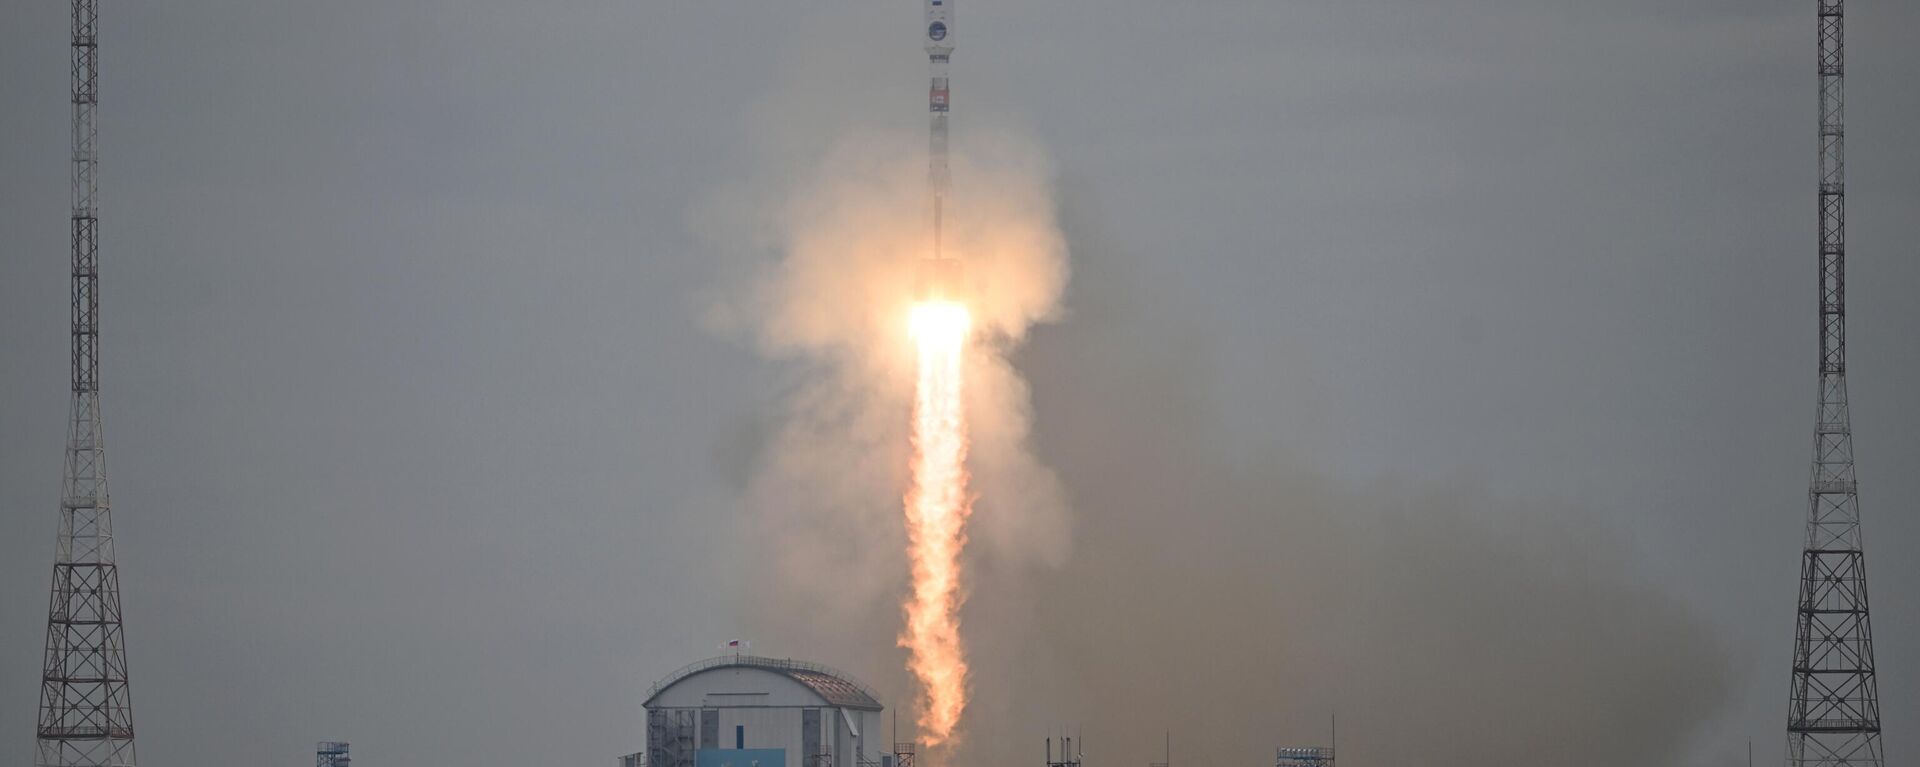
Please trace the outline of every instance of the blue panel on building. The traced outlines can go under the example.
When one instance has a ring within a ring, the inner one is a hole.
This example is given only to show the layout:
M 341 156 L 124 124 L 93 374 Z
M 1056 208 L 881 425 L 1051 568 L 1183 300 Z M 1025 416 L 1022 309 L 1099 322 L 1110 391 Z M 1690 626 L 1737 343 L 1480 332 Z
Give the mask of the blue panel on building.
M 785 767 L 785 749 L 720 749 L 702 748 L 697 751 L 696 760 L 696 767 Z

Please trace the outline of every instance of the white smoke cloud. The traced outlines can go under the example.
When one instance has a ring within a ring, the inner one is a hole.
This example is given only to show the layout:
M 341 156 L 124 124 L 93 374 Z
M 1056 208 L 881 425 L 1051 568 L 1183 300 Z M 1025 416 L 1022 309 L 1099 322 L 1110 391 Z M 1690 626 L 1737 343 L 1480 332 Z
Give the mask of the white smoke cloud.
M 811 169 L 761 181 L 791 184 L 784 194 L 745 194 L 717 198 L 701 211 L 733 248 L 768 252 L 708 314 L 718 326 L 744 335 L 789 377 L 771 414 L 742 498 L 742 533 L 765 542 L 761 552 L 768 599 L 756 604 L 756 617 L 800 644 L 834 643 L 836 630 L 861 634 L 864 653 L 901 659 L 891 644 L 907 579 L 902 502 L 905 493 L 913 354 L 906 324 L 920 262 L 931 253 L 925 137 L 887 129 L 854 130 L 822 151 Z M 1058 318 L 1067 277 L 1067 250 L 1054 215 L 1049 163 L 1034 143 L 1007 132 L 988 133 L 975 126 L 976 140 L 955 142 L 951 163 L 955 186 L 946 211 L 944 252 L 962 262 L 961 285 L 975 328 L 964 373 L 974 509 L 967 565 L 1004 573 L 1062 564 L 1070 549 L 1070 518 L 1058 480 L 1032 453 L 1029 390 L 1008 358 L 1036 324 Z M 886 674 L 895 701 L 911 699 L 890 668 Z M 740 232 L 764 233 L 761 243 L 741 242 Z
M 1227 448 L 1205 401 L 1212 367 L 1176 316 L 1142 316 L 1137 294 L 1112 278 L 1089 286 L 1084 263 L 1064 322 L 1068 242 L 1057 221 L 1053 171 L 1037 143 L 969 121 L 956 127 L 950 248 L 963 258 L 980 342 L 968 364 L 975 502 L 964 625 L 976 691 L 952 765 L 1033 762 L 1048 732 L 1078 726 L 1097 764 L 1150 761 L 1164 729 L 1173 728 L 1179 765 L 1265 764 L 1281 743 L 1322 741 L 1326 716 L 1338 709 L 1348 758 L 1375 764 L 1673 763 L 1699 727 L 1724 706 L 1728 681 L 1716 638 L 1672 596 L 1641 582 L 1626 544 L 1573 509 L 1504 498 L 1475 486 L 1341 483 L 1279 455 L 1241 455 Z M 895 709 L 915 697 L 896 639 L 907 576 L 902 521 L 912 360 L 904 326 L 916 258 L 927 249 L 925 134 L 887 119 L 912 92 L 874 111 L 862 55 L 825 45 L 756 120 L 756 169 L 698 207 L 698 225 L 724 254 L 729 290 L 709 308 L 715 326 L 751 341 L 780 378 L 742 473 L 740 530 L 753 552 L 744 621 L 767 651 L 819 660 L 857 672 Z M 1102 251 L 1102 244 L 1073 237 L 1075 252 Z

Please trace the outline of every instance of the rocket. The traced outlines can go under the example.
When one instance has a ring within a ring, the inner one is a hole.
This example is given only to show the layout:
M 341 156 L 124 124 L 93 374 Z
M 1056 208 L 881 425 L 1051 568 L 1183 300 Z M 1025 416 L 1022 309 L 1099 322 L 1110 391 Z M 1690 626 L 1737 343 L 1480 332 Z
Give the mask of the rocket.
M 949 195 L 951 181 L 948 165 L 948 121 L 950 102 L 948 67 L 953 49 L 953 6 L 956 0 L 923 0 L 925 8 L 924 45 L 929 57 L 930 73 L 929 108 L 930 124 L 929 159 L 930 250 L 919 266 L 918 291 L 923 299 L 951 299 L 957 297 L 961 281 L 959 261 L 943 253 L 943 229 L 946 199 Z
M 946 193 L 949 182 L 947 171 L 947 119 L 950 109 L 948 66 L 953 49 L 953 0 L 924 0 L 926 13 L 925 48 L 929 56 L 930 74 L 929 108 L 930 120 L 930 187 L 936 198 L 943 197 Z

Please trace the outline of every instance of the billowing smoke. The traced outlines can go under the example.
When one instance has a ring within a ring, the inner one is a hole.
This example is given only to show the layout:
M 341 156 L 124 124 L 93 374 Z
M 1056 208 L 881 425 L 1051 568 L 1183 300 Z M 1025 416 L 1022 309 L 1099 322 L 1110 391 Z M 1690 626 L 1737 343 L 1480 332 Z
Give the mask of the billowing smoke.
M 1677 597 L 1658 588 L 1623 536 L 1575 505 L 1514 499 L 1474 482 L 1340 482 L 1295 455 L 1235 450 L 1221 425 L 1232 409 L 1210 397 L 1214 364 L 1237 349 L 1210 349 L 1174 308 L 1155 310 L 1162 297 L 1127 283 L 1107 245 L 1070 228 L 1077 264 L 1068 321 L 1039 330 L 1017 362 L 1034 386 L 1037 453 L 1059 476 L 1075 511 L 1073 556 L 1061 568 L 981 575 L 968 616 L 977 680 L 973 749 L 959 764 L 1035 764 L 1046 735 L 1076 730 L 1092 765 L 1158 762 L 1162 732 L 1172 731 L 1176 765 L 1269 765 L 1277 745 L 1326 745 L 1335 713 L 1344 764 L 1419 765 L 1685 763 L 1695 730 L 1721 712 L 1729 687 L 1718 643 Z M 1290 407 L 1301 399 L 1275 391 L 1272 407 Z
M 1572 505 L 1529 503 L 1471 483 L 1341 483 L 1286 455 L 1237 453 L 1226 446 L 1208 390 L 1212 355 L 1180 321 L 1098 259 L 1099 244 L 1074 243 L 1082 259 L 1067 321 L 1042 328 L 1002 376 L 1006 436 L 975 451 L 983 479 L 965 629 L 973 659 L 975 701 L 955 765 L 1034 763 L 1044 736 L 1075 730 L 1094 765 L 1156 761 L 1162 731 L 1173 731 L 1177 765 L 1267 765 L 1277 744 L 1326 744 L 1329 717 L 1339 716 L 1341 755 L 1349 764 L 1680 764 L 1695 730 L 1722 710 L 1728 685 L 1717 642 L 1679 600 L 1636 572 L 1638 560 L 1620 535 Z M 861 349 L 859 334 L 851 331 L 805 349 L 826 359 L 803 364 L 752 476 L 747 529 L 770 568 L 753 581 L 752 622 L 771 647 L 855 670 L 896 702 L 912 698 L 894 642 L 904 579 L 898 506 L 905 399 L 886 355 Z M 1060 486 L 1074 509 L 1071 537 L 1058 502 Z M 1031 412 L 1037 461 L 1022 446 Z
M 1010 364 L 1005 339 L 974 364 L 992 376 L 974 404 L 977 504 L 964 632 L 972 658 L 974 700 L 953 765 L 1034 763 L 1047 734 L 1076 730 L 1093 764 L 1143 764 L 1157 755 L 1162 731 L 1174 732 L 1176 764 L 1267 765 L 1276 744 L 1326 744 L 1328 718 L 1338 713 L 1342 755 L 1349 763 L 1425 765 L 1679 763 L 1693 731 L 1721 710 L 1728 686 L 1717 642 L 1679 600 L 1636 573 L 1636 556 L 1620 535 L 1571 505 L 1527 502 L 1472 483 L 1339 483 L 1289 455 L 1236 453 L 1221 436 L 1209 382 L 1214 356 L 1177 317 L 1116 275 L 1097 243 L 1073 242 L 1081 258 L 1066 320 L 1041 327 Z M 846 667 L 881 688 L 891 704 L 914 697 L 895 641 L 906 574 L 901 518 L 908 375 L 898 304 L 910 289 L 907 258 L 918 245 L 918 168 L 869 153 L 913 152 L 864 138 L 829 156 L 825 177 L 805 190 L 787 230 L 794 240 L 764 293 L 762 339 L 792 377 L 755 454 L 741 526 L 763 568 L 751 581 L 749 622 L 768 649 Z M 1026 227 L 980 271 L 1024 269 L 1053 286 L 984 316 L 1008 339 L 1057 312 L 1062 242 L 1033 211 L 1051 211 L 1043 175 L 1002 171 L 999 215 Z
M 1000 136 L 974 120 L 956 128 L 951 246 L 965 260 L 970 305 L 983 339 L 968 362 L 974 502 L 963 632 L 972 661 L 973 697 L 959 746 L 942 765 L 1036 764 L 1047 735 L 1074 731 L 1092 767 L 1157 762 L 1163 732 L 1172 730 L 1176 766 L 1271 765 L 1275 745 L 1327 743 L 1329 718 L 1338 713 L 1341 760 L 1348 765 L 1671 764 L 1683 761 L 1695 730 L 1722 710 L 1728 686 L 1718 643 L 1676 596 L 1657 587 L 1623 537 L 1575 505 L 1533 502 L 1468 482 L 1345 482 L 1295 455 L 1244 452 L 1217 425 L 1228 405 L 1209 400 L 1215 356 L 1265 350 L 1209 350 L 1176 310 L 1152 309 L 1162 297 L 1130 283 L 1108 244 L 1057 224 L 1051 169 L 1034 142 Z M 744 620 L 759 650 L 842 666 L 874 685 L 893 708 L 915 697 L 897 638 L 907 579 L 902 511 L 913 360 L 904 321 L 926 232 L 924 138 L 905 127 L 839 133 L 802 153 L 803 167 L 755 178 L 700 208 L 702 223 L 726 250 L 756 255 L 711 318 L 754 341 L 776 390 L 739 464 Z M 913 739 L 908 709 L 899 738 Z M 1283 391 L 1270 406 L 1296 406 Z M 809 148 L 791 140 L 777 154 Z
M 910 454 L 908 427 L 916 358 L 907 320 L 929 244 L 925 138 L 871 130 L 833 145 L 782 201 L 743 214 L 762 217 L 774 255 L 750 281 L 746 299 L 726 304 L 724 317 L 748 328 L 766 355 L 789 363 L 790 387 L 782 394 L 746 488 L 742 531 L 767 544 L 750 558 L 766 567 L 757 582 L 780 583 L 763 609 L 807 628 L 805 636 L 838 644 L 836 627 L 857 636 L 863 668 L 875 657 L 892 661 L 882 678 L 891 678 L 902 656 L 890 646 L 901 630 L 901 604 L 909 570 L 901 552 L 907 539 L 901 520 Z M 1047 162 L 1031 144 L 1004 133 L 955 143 L 953 201 L 946 210 L 944 252 L 961 262 L 958 290 L 972 327 L 964 353 L 964 407 L 974 511 L 963 562 L 1020 572 L 1063 561 L 1070 543 L 1066 509 L 1055 477 L 1031 453 L 1029 391 L 1008 359 L 1036 324 L 1056 317 L 1067 274 L 1066 249 L 1056 223 Z M 962 598 L 972 581 L 962 573 Z

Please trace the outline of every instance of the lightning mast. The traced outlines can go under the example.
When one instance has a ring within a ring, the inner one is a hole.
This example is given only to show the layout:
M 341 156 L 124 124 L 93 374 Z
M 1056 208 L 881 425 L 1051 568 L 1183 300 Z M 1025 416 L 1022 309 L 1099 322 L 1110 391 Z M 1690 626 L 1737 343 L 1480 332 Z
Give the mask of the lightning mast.
M 71 106 L 72 110 L 71 199 L 71 407 L 56 558 L 52 578 L 49 615 L 36 733 L 36 767 L 132 767 L 136 762 L 117 570 L 105 468 L 99 393 L 99 341 L 97 167 L 95 111 L 98 101 L 97 0 L 73 0 L 71 8 Z
M 1818 0 L 1818 64 L 1820 117 L 1819 244 L 1820 317 L 1819 400 L 1809 494 L 1809 519 L 1803 556 L 1787 731 L 1789 764 L 1793 767 L 1844 765 L 1879 767 L 1882 763 L 1879 708 L 1847 396 L 1845 347 L 1843 55 L 1843 0 Z

